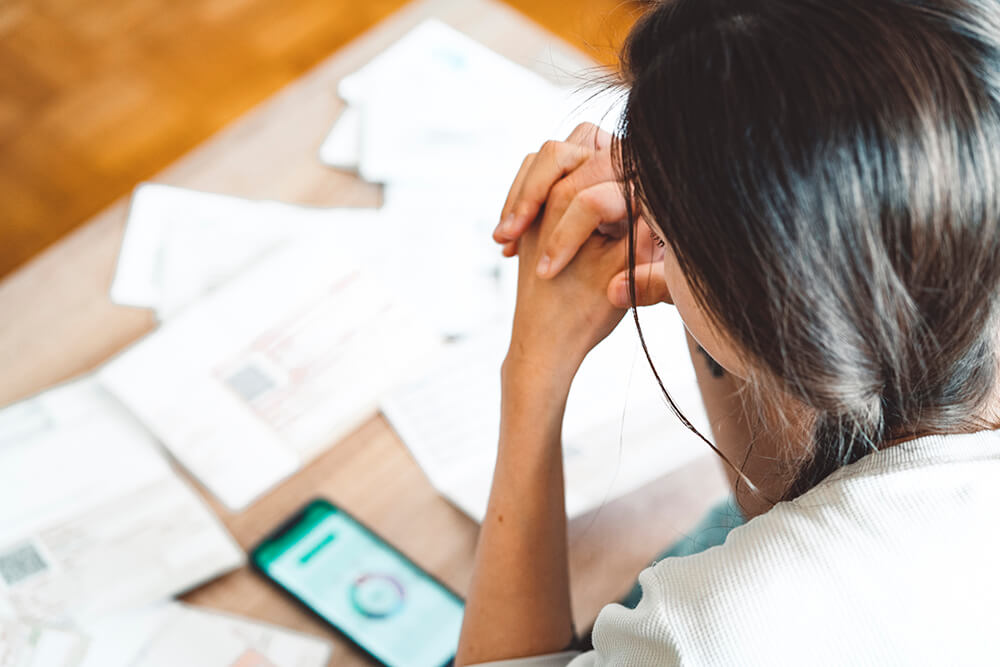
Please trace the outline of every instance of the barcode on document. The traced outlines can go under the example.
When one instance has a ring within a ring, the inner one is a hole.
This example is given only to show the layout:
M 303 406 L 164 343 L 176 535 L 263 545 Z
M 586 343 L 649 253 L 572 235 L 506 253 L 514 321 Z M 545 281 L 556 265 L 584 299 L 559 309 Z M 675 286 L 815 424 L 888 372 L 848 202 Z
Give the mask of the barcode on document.
M 26 579 L 49 569 L 49 565 L 34 544 L 30 542 L 23 542 L 1 553 L 0 554 L 0 577 L 9 586 L 13 586 Z
M 275 387 L 275 382 L 268 374 L 255 365 L 247 365 L 227 377 L 225 382 L 248 403 Z

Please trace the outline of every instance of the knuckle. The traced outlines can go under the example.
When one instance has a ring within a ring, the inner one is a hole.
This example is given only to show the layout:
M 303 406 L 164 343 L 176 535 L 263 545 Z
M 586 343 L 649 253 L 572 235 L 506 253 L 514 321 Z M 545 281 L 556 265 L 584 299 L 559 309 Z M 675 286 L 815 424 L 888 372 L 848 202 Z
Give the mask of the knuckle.
M 562 166 L 567 169 L 572 165 L 578 165 L 590 157 L 593 153 L 593 151 L 583 146 L 572 144 L 566 144 L 567 150 L 563 155 L 564 163 Z
M 571 247 L 569 241 L 563 233 L 554 233 L 549 238 L 545 244 L 545 250 L 548 255 L 558 262 L 563 260 L 564 257 L 571 258 L 574 256 L 576 248 Z
M 562 172 L 567 171 L 574 167 L 581 157 L 587 153 L 586 149 L 576 144 L 552 140 L 548 140 L 542 146 L 540 153 L 544 152 L 549 160 Z
M 599 213 L 603 208 L 603 194 L 596 188 L 592 187 L 579 191 L 574 199 L 584 210 L 590 213 Z
M 569 136 L 569 141 L 580 142 L 593 134 L 598 129 L 597 126 L 590 122 L 582 122 L 573 129 Z
M 610 153 L 609 149 L 614 142 L 614 135 L 611 133 L 598 126 L 595 126 L 595 144 L 601 151 Z
M 554 253 L 558 253 L 559 249 L 565 244 L 566 238 L 566 233 L 564 221 L 560 220 L 552 229 L 546 240 L 545 245 L 546 248 Z
M 526 218 L 532 215 L 537 210 L 537 206 L 529 199 L 525 199 L 522 195 L 522 198 L 517 201 L 513 208 L 512 212 L 517 216 L 522 218 Z
M 578 206 L 582 208 L 585 213 L 600 219 L 600 222 L 616 222 L 613 218 L 617 217 L 617 211 L 620 198 L 617 191 L 611 188 L 603 187 L 599 185 L 584 189 L 577 196 Z
M 561 142 L 554 140 L 550 139 L 543 142 L 538 152 L 539 154 L 554 155 L 558 150 Z
M 553 186 L 550 192 L 550 197 L 556 208 L 564 209 L 568 207 L 576 195 L 577 190 L 571 182 L 567 179 L 562 179 Z

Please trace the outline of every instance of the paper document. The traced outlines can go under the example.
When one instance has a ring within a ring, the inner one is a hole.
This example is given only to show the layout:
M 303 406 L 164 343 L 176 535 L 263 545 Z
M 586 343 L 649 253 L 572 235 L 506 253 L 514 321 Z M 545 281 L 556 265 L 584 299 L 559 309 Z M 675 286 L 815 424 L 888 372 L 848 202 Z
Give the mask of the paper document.
M 613 130 L 620 116 L 623 97 L 614 91 L 597 94 L 591 89 L 569 90 L 505 58 L 437 19 L 428 19 L 339 83 L 338 90 L 347 105 L 320 149 L 320 159 L 331 166 L 357 170 L 366 179 L 385 184 L 384 203 L 377 226 L 377 246 L 398 257 L 393 266 L 406 269 L 405 279 L 392 281 L 423 307 L 439 334 L 451 340 L 495 328 L 502 318 L 509 263 L 502 262 L 498 246 L 491 239 L 505 196 L 525 154 L 536 151 L 545 139 L 565 138 L 580 121 L 589 120 Z
M 340 169 L 355 170 L 359 168 L 361 157 L 361 126 L 362 120 L 361 113 L 357 106 L 347 104 L 320 148 L 320 159 L 323 163 Z
M 244 554 L 192 489 L 175 474 L 145 431 L 89 377 L 64 385 L 0 411 L 0 616 L 12 614 L 25 621 L 59 625 L 178 594 L 241 565 Z
M 593 95 L 593 91 L 561 89 L 540 75 L 514 63 L 437 19 L 429 19 L 416 27 L 366 65 L 342 80 L 337 90 L 348 106 L 321 147 L 320 159 L 333 167 L 356 168 L 367 181 L 390 183 L 434 183 L 444 193 L 471 184 L 485 192 L 483 203 L 498 215 L 503 196 L 524 155 L 535 150 L 546 138 L 564 139 L 575 124 L 587 120 L 612 128 L 616 126 L 621 109 L 614 96 Z
M 424 186 L 393 186 L 386 189 L 383 209 L 317 209 L 212 194 L 157 184 L 145 184 L 136 189 L 111 294 L 115 303 L 152 308 L 161 320 L 168 319 L 206 293 L 217 288 L 284 245 L 310 235 L 328 233 L 337 237 L 339 246 L 367 270 L 424 310 L 425 316 L 443 338 L 465 335 L 497 322 L 501 261 L 490 234 L 495 221 L 484 213 L 479 200 L 466 190 L 440 197 Z
M 573 384 L 564 420 L 563 437 L 567 511 L 570 517 L 578 516 L 660 477 L 708 451 L 705 444 L 682 426 L 666 405 L 641 350 L 630 316 L 586 358 Z M 450 348 L 444 361 L 423 377 L 394 391 L 382 403 L 382 410 L 435 487 L 469 516 L 481 522 L 485 512 L 497 450 L 500 414 L 500 368 L 509 340 L 509 334 L 497 331 L 493 336 L 481 336 Z M 644 332 L 660 374 L 683 413 L 707 436 L 709 428 L 685 341 L 683 326 L 674 310 L 666 306 L 641 309 L 640 314 Z
M 440 336 L 452 339 L 507 325 L 516 285 L 516 262 L 503 261 L 498 247 L 489 236 L 495 221 L 478 216 L 469 201 L 456 196 L 430 198 L 426 188 L 386 187 L 384 207 L 379 211 L 378 234 L 357 240 L 358 256 L 364 258 L 365 266 L 377 267 L 380 276 L 411 303 L 418 305 Z
M 253 269 L 203 298 L 105 366 L 100 372 L 101 381 L 146 424 L 183 465 L 229 508 L 237 512 L 374 414 L 380 394 L 421 365 L 439 344 L 416 311 L 384 289 L 374 276 L 360 269 L 336 235 L 323 235 L 289 245 L 255 265 Z
M 281 243 L 305 234 L 352 225 L 370 225 L 373 210 L 311 208 L 270 201 L 256 201 L 158 184 L 147 183 L 137 187 L 132 197 L 126 229 L 111 290 L 111 300 L 117 304 L 152 308 L 163 321 L 208 291 L 217 287 Z
M 178 603 L 170 602 L 106 618 L 84 626 L 83 631 L 89 639 L 88 649 L 80 667 L 326 667 L 330 658 L 332 647 L 328 641 L 253 620 Z
M 86 652 L 88 638 L 77 632 L 0 616 L 0 667 L 78 667 Z

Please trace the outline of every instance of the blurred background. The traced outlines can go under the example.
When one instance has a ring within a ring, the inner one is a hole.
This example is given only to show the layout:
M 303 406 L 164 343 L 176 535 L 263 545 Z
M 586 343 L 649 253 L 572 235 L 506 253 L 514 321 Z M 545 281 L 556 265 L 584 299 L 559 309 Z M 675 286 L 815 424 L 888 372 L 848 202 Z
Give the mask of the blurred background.
M 0 277 L 8 274 L 35 255 L 292 80 L 407 3 L 401 0 L 194 0 L 3 0 L 0 4 Z M 601 63 L 614 64 L 619 46 L 637 15 L 639 3 L 626 0 L 506 0 L 508 4 Z

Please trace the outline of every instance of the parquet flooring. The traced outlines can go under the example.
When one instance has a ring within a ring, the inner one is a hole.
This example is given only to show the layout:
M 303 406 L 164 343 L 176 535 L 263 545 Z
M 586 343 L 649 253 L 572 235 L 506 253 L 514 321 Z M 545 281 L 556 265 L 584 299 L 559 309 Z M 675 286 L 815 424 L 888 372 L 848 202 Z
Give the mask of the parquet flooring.
M 1 0 L 0 5 L 0 277 L 8 273 L 78 225 L 346 43 L 406 3 L 402 0 L 185 0 Z M 636 4 L 621 0 L 508 0 L 511 5 L 603 63 L 614 62 L 616 48 L 636 15 Z

